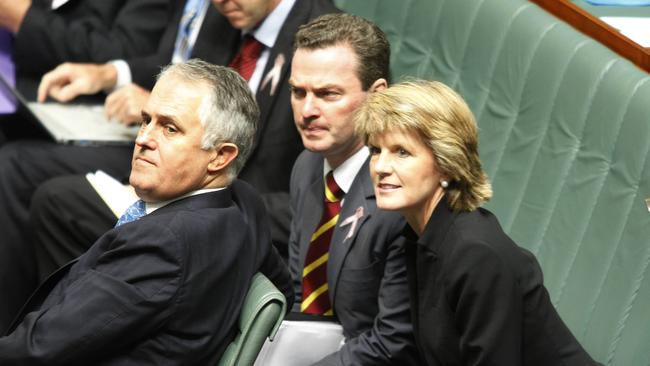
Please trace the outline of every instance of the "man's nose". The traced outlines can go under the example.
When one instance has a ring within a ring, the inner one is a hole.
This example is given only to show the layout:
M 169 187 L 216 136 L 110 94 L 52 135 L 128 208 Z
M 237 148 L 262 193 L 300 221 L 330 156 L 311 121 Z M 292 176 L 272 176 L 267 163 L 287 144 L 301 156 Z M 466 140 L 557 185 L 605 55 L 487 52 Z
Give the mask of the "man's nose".
M 135 141 L 136 145 L 143 147 L 151 148 L 155 148 L 155 128 L 154 123 L 149 123 L 145 125 L 142 125 L 139 131 Z
M 305 118 L 309 118 L 314 117 L 319 115 L 320 111 L 318 107 L 317 103 L 314 97 L 310 95 L 309 95 L 305 97 L 301 112 L 303 117 Z

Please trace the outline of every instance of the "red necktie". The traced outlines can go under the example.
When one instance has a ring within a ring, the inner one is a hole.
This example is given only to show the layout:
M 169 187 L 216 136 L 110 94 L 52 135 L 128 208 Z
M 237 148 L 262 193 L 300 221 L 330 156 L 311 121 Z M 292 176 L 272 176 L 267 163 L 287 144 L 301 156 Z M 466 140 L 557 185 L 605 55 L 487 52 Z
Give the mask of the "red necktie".
M 239 52 L 228 66 L 234 69 L 247 81 L 249 81 L 255 69 L 256 64 L 264 46 L 251 35 L 245 35 L 242 42 Z
M 302 275 L 303 279 L 303 298 L 301 306 L 301 312 L 312 314 L 326 315 L 333 316 L 333 310 L 330 302 L 328 293 L 327 270 L 327 264 L 329 257 L 329 250 L 333 232 L 339 217 L 340 207 L 340 201 L 343 197 L 344 193 L 334 180 L 332 170 L 327 175 L 325 181 L 325 197 L 324 208 L 321 220 L 316 230 L 312 236 L 305 260 L 305 264 Z

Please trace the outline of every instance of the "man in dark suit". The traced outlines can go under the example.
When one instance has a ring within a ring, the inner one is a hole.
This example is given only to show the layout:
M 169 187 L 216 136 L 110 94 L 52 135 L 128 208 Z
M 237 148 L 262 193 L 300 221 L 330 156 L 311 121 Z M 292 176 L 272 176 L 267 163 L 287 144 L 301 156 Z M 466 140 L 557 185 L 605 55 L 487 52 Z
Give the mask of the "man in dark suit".
M 368 151 L 354 131 L 353 114 L 369 94 L 386 88 L 389 70 L 390 47 L 385 35 L 376 25 L 353 15 L 339 14 L 320 17 L 297 32 L 290 80 L 294 118 L 306 149 L 295 163 L 291 178 L 291 205 L 293 212 L 290 242 L 289 262 L 296 294 L 296 309 L 304 313 L 327 316 L 340 322 L 346 341 L 340 350 L 319 361 L 318 365 L 417 365 L 417 356 L 411 332 L 408 291 L 404 257 L 404 244 L 399 235 L 405 221 L 397 214 L 377 211 L 373 188 L 368 169 Z
M 327 0 L 318 0 L 285 2 L 250 2 L 248 6 L 265 3 L 287 8 L 284 22 L 276 20 L 267 25 L 265 21 L 255 30 L 263 32 L 260 38 L 267 38 L 265 46 L 266 64 L 260 67 L 257 85 L 248 84 L 256 90 L 256 98 L 261 110 L 261 122 L 256 137 L 254 150 L 239 178 L 249 182 L 261 193 L 267 207 L 271 213 L 273 241 L 283 255 L 287 255 L 286 244 L 288 240 L 290 219 L 288 204 L 288 189 L 291 166 L 302 149 L 299 136 L 293 125 L 289 101 L 289 91 L 286 85 L 292 52 L 293 37 L 298 27 L 319 15 L 339 11 Z M 82 176 L 57 179 L 47 183 L 33 201 L 34 213 L 39 216 L 33 219 L 38 223 L 50 222 L 64 216 L 70 218 L 67 223 L 36 227 L 39 249 L 56 253 L 61 246 L 77 246 L 86 243 L 78 237 L 97 237 L 114 223 L 115 218 L 106 205 Z M 208 11 L 194 49 L 194 56 L 219 64 L 226 65 L 235 57 L 242 37 L 242 31 L 232 26 L 231 22 L 236 22 L 221 14 L 231 12 L 232 1 L 213 1 L 220 12 Z M 135 76 L 152 74 L 161 60 L 149 58 L 129 63 L 135 81 L 146 88 L 150 83 L 147 78 Z M 63 263 L 59 260 L 46 265 L 45 273 Z M 65 208 L 65 202 L 85 202 L 77 208 Z M 251 22 L 260 23 L 259 19 L 254 18 L 242 25 L 241 20 L 236 26 L 251 27 Z M 86 248 L 81 248 L 71 250 L 78 255 Z M 171 57 L 171 49 L 165 53 L 167 60 Z M 75 211 L 81 214 L 67 214 Z M 125 174 L 117 175 L 118 179 Z
M 172 0 L 151 0 L 135 1 L 117 0 L 95 1 L 70 0 L 66 1 L 36 0 L 14 0 L 12 1 L 0 1 L 0 26 L 14 33 L 13 52 L 13 59 L 17 66 L 19 88 L 30 98 L 34 98 L 38 81 L 44 73 L 64 62 L 105 62 L 118 58 L 141 56 L 154 52 L 169 18 Z
M 0 232 L 4 232 L 6 238 L 0 247 L 0 260 L 10 261 L 18 257 L 34 258 L 28 236 L 29 205 L 52 205 L 51 209 L 39 208 L 36 212 L 46 214 L 56 210 L 56 217 L 44 219 L 49 224 L 44 229 L 57 235 L 38 235 L 51 240 L 42 244 L 39 265 L 43 276 L 85 251 L 88 245 L 112 226 L 116 220 L 98 195 L 90 187 L 83 175 L 49 182 L 39 202 L 32 202 L 33 193 L 44 182 L 63 175 L 84 173 L 100 169 L 121 180 L 129 175 L 129 148 L 64 146 L 45 142 L 21 141 L 4 146 L 0 151 L 0 201 L 7 204 L 0 212 Z M 288 72 L 292 38 L 299 25 L 320 14 L 335 11 L 329 0 L 290 1 L 263 0 L 267 4 L 276 4 L 266 19 L 263 12 L 242 25 L 260 30 L 279 8 L 286 7 L 284 17 L 271 30 L 275 38 L 265 50 L 268 54 L 266 65 L 261 71 L 256 97 L 261 109 L 260 127 L 256 133 L 253 152 L 239 177 L 249 182 L 260 192 L 271 214 L 272 238 L 286 254 L 290 218 L 288 204 L 288 183 L 291 166 L 302 147 L 292 122 L 289 101 L 289 91 L 284 85 Z M 234 27 L 227 16 L 209 7 L 192 52 L 194 57 L 199 57 L 216 64 L 226 65 L 236 56 L 242 36 L 242 30 Z M 126 60 L 130 68 L 133 81 L 149 88 L 158 67 L 171 61 L 183 5 L 175 2 L 174 18 L 176 23 L 166 30 L 157 53 L 148 57 Z M 102 65 L 66 65 L 61 72 L 67 76 L 55 80 L 68 80 L 62 86 L 87 85 L 90 89 L 74 89 L 73 94 L 92 93 L 112 87 L 117 79 L 112 64 Z M 37 270 L 15 270 L 13 262 L 0 267 L 0 293 L 4 298 L 11 297 L 13 304 L 20 304 L 25 300 L 14 295 L 19 289 L 5 290 L 16 283 L 15 278 L 30 278 Z M 66 205 L 58 205 L 57 200 L 62 198 Z M 1 310 L 12 304 L 0 304 Z M 77 190 L 78 185 L 86 188 Z
M 154 51 L 169 17 L 170 0 L 127 1 L 123 0 L 91 1 L 71 0 L 53 10 L 51 6 L 62 1 L 37 0 L 29 1 L 0 1 L 0 16 L 3 26 L 9 27 L 10 19 L 19 18 L 10 28 L 14 31 L 13 54 L 17 67 L 17 86 L 28 95 L 34 94 L 42 73 L 56 63 L 67 60 L 85 61 L 105 61 L 112 58 L 141 56 Z M 70 165 L 59 162 L 55 164 L 46 163 L 42 165 L 34 164 L 29 155 L 20 161 L 18 171 L 11 174 L 17 175 L 15 190 L 9 191 L 0 198 L 0 230 L 3 234 L 0 244 L 0 287 L 3 300 L 0 304 L 0 331 L 4 330 L 36 285 L 33 267 L 33 261 L 24 233 L 29 201 L 29 192 L 34 190 L 29 184 L 23 185 L 23 179 L 29 181 L 41 179 L 39 170 L 52 165 L 51 169 L 70 169 Z M 12 116 L 2 116 L 0 128 L 12 137 L 17 131 L 26 132 L 26 125 Z M 128 149 L 125 150 L 123 162 L 128 165 Z M 9 178 L 3 171 L 1 180 Z M 62 156 L 61 161 L 68 161 L 68 156 Z
M 165 68 L 142 112 L 143 119 L 134 148 L 130 181 L 141 200 L 129 208 L 116 227 L 105 234 L 75 263 L 60 270 L 33 295 L 7 336 L 0 338 L 0 365 L 64 364 L 71 365 L 215 365 L 234 336 L 239 313 L 251 279 L 256 272 L 262 271 L 291 297 L 289 273 L 271 245 L 263 204 L 250 186 L 235 179 L 252 147 L 259 111 L 245 81 L 233 70 L 195 60 Z

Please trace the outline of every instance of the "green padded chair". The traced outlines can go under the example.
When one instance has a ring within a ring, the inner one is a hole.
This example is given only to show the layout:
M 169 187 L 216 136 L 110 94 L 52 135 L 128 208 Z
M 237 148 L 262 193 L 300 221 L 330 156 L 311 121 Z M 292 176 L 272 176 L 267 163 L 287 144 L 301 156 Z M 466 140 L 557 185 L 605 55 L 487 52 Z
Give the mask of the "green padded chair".
M 272 341 L 286 313 L 286 300 L 283 294 L 261 273 L 257 273 L 253 278 L 248 292 L 244 301 L 238 324 L 239 332 L 236 337 L 227 348 L 219 362 L 218 366 L 246 366 L 253 365 L 267 337 Z

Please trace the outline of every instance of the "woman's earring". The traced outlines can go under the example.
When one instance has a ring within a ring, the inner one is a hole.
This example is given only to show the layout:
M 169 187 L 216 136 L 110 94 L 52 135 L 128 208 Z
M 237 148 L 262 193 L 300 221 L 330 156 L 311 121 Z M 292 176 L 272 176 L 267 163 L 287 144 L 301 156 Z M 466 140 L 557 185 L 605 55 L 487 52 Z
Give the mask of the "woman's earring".
M 440 183 L 441 187 L 444 189 L 448 188 L 449 186 L 449 182 L 446 180 L 441 180 Z

